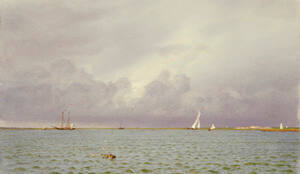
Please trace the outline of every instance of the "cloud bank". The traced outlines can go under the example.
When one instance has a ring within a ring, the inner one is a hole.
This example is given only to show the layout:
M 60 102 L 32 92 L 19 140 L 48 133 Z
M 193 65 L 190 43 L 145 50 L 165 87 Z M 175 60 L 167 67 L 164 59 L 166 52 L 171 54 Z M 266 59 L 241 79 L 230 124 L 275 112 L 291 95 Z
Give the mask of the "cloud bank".
M 41 122 L 55 124 L 59 119 L 60 112 L 67 109 L 71 110 L 72 118 L 78 125 L 117 126 L 122 123 L 126 127 L 187 127 L 191 125 L 198 109 L 202 109 L 201 123 L 205 126 L 213 122 L 218 126 L 268 125 L 277 126 L 281 122 L 290 126 L 298 126 L 299 100 L 298 96 L 300 57 L 299 15 L 297 11 L 298 1 L 277 1 L 270 2 L 257 0 L 249 2 L 243 1 L 238 2 L 232 1 L 223 2 L 217 1 L 161 1 L 157 2 L 128 0 L 111 2 L 103 1 L 74 2 L 48 1 L 41 2 L 33 1 L 3 1 L 0 5 L 1 9 L 0 48 L 0 126 L 27 125 L 40 125 Z

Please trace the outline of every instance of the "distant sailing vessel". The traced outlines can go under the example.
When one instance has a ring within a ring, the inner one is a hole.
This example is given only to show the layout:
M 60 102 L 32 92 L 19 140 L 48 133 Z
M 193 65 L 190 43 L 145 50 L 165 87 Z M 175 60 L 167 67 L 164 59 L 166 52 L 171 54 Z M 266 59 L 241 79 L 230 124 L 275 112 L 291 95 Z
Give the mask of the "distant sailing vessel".
M 64 125 L 64 112 L 62 112 L 61 122 L 61 126 L 59 127 L 54 126 L 52 127 L 58 130 L 75 130 L 74 124 L 72 122 L 70 125 L 70 112 L 68 112 L 68 117 L 67 122 L 65 128 Z
M 120 127 L 117 129 L 121 130 L 126 129 L 124 127 Z
M 124 126 L 123 128 L 121 123 L 120 126 L 118 129 L 121 130 L 125 129 Z
M 46 130 L 47 129 L 45 125 L 43 125 L 42 128 L 42 130 Z
M 198 111 L 195 122 L 193 123 L 192 128 L 192 129 L 197 130 L 195 129 L 200 129 L 200 115 L 201 115 L 200 111 Z
M 215 125 L 213 123 L 208 130 L 209 131 L 216 129 Z
M 283 125 L 284 124 L 280 123 L 280 127 L 278 128 L 283 129 Z

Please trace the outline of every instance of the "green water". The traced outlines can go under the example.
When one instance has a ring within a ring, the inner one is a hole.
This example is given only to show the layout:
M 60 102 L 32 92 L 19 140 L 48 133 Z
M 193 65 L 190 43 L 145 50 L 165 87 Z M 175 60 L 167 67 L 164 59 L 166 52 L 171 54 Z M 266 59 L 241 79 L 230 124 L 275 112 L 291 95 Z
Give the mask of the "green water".
M 40 130 L 0 130 L 0 173 L 8 174 L 23 173 L 75 173 L 164 173 L 254 173 L 296 173 L 300 171 L 298 157 L 300 154 L 300 148 L 299 133 L 295 132 L 271 132 L 249 131 L 224 131 L 218 130 L 209 132 L 204 130 L 199 131 L 187 130 L 128 130 L 82 130 L 66 131 L 48 130 L 44 131 Z M 97 154 L 112 153 L 118 157 L 114 160 L 104 159 Z

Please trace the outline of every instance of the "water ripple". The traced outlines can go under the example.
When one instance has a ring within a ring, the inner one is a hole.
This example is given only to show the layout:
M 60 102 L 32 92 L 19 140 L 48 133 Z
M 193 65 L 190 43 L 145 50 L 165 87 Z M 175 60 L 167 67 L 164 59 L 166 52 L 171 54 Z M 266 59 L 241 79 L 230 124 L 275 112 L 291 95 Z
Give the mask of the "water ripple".
M 176 130 L 93 130 L 59 131 L 52 130 L 46 131 L 35 131 L 29 130 L 25 131 L 1 130 L 0 135 L 1 142 L 0 151 L 1 162 L 0 167 L 3 173 L 50 173 L 54 174 L 61 173 L 144 173 L 296 173 L 297 169 L 298 157 L 300 153 L 299 133 L 265 133 L 253 131 L 216 131 L 212 132 L 202 131 Z M 118 156 L 115 160 L 103 159 L 101 155 L 105 153 L 112 153 Z

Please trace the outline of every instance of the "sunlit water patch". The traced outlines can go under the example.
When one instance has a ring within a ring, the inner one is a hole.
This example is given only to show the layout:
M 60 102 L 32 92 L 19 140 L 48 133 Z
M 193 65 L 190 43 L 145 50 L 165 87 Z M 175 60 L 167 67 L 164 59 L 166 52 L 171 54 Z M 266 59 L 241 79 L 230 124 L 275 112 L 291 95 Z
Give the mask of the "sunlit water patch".
M 76 174 L 81 173 L 297 173 L 299 170 L 298 158 L 300 151 L 299 133 L 293 132 L 270 132 L 248 131 L 222 131 L 218 130 L 210 132 L 202 130 L 201 131 L 183 130 L 123 130 L 76 130 L 72 131 L 42 130 L 0 130 L 0 171 L 3 173 L 72 173 Z M 100 155 L 105 153 L 111 153 L 117 156 L 115 160 L 103 159 Z

